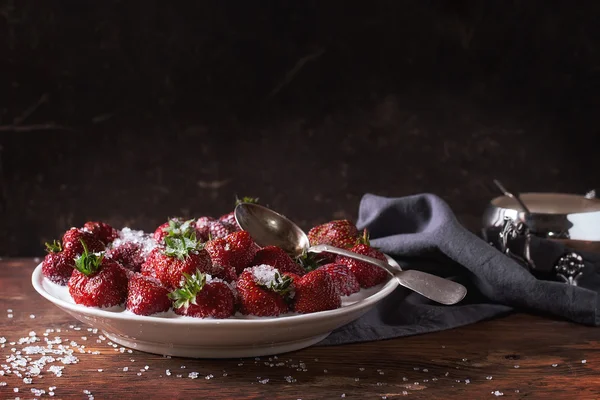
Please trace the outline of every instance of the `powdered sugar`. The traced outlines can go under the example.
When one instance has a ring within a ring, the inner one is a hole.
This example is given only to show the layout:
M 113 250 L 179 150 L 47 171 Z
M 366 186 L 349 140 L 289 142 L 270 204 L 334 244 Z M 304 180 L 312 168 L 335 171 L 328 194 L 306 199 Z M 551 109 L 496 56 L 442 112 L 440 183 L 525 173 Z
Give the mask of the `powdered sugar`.
M 251 268 L 253 274 L 254 280 L 257 284 L 265 286 L 269 286 L 276 283 L 275 279 L 278 272 L 278 270 L 271 266 L 266 264 L 262 264 Z
M 127 227 L 126 227 L 119 231 L 119 237 L 114 240 L 111 247 L 118 247 L 126 243 L 134 243 L 140 245 L 141 249 L 141 257 L 146 258 L 150 253 L 158 244 L 151 234 L 147 234 L 140 230 L 133 230 Z

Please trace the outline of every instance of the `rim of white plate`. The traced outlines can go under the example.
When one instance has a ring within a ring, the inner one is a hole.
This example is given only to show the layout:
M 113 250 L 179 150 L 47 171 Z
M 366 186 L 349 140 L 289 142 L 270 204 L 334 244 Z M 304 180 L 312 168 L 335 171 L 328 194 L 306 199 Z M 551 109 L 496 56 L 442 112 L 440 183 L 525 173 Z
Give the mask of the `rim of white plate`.
M 288 322 L 318 320 L 328 318 L 332 316 L 337 315 L 341 312 L 350 312 L 370 305 L 376 303 L 386 297 L 398 286 L 398 282 L 394 277 L 390 276 L 388 280 L 380 290 L 373 294 L 363 299 L 349 305 L 337 309 L 317 312 L 308 314 L 295 315 L 280 317 L 253 319 L 211 319 L 189 318 L 169 318 L 150 316 L 143 316 L 132 314 L 123 314 L 91 307 L 84 306 L 68 302 L 54 296 L 44 289 L 42 282 L 45 278 L 42 273 L 42 262 L 34 270 L 32 274 L 32 284 L 35 290 L 42 296 L 51 302 L 67 310 L 92 316 L 106 318 L 139 322 L 148 322 L 165 324 L 170 325 L 228 325 L 251 324 L 256 326 L 267 325 L 283 321 Z M 395 260 L 386 255 L 391 266 L 400 269 L 400 267 Z

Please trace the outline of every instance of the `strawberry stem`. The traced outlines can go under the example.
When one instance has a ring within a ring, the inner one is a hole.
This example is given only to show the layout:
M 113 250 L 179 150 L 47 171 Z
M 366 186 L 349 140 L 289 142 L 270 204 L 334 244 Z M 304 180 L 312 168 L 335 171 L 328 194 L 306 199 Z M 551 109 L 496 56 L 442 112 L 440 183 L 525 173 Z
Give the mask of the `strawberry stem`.
M 174 303 L 174 308 L 179 308 L 184 307 L 186 310 L 190 304 L 196 304 L 196 296 L 203 288 L 206 283 L 206 275 L 197 270 L 194 274 L 190 275 L 184 272 L 181 287 L 169 293 L 168 296 Z
M 48 242 L 45 243 L 46 251 L 49 253 L 57 253 L 61 251 L 62 251 L 62 245 L 60 241 L 56 240 L 55 239 L 52 243 L 48 243 Z
M 104 256 L 104 252 L 96 253 L 89 253 L 88 249 L 84 241 L 80 239 L 80 241 L 84 249 L 83 253 L 75 259 L 75 268 L 82 273 L 87 276 L 95 274 L 100 268 Z

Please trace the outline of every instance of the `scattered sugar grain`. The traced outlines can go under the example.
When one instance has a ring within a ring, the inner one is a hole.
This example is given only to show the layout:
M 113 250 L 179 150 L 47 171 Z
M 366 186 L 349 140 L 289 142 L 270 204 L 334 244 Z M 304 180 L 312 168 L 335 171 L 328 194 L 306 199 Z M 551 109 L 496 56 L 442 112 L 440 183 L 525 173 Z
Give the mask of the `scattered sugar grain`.
M 267 384 L 269 381 L 269 379 L 268 378 L 264 378 L 266 379 L 259 380 L 259 383 L 263 384 Z
M 8 319 L 13 318 L 13 314 L 8 314 L 7 317 L 10 318 Z
M 583 364 L 587 363 L 587 360 L 583 359 L 585 360 L 581 360 L 582 365 Z
M 520 368 L 520 366 L 518 365 L 514 365 L 515 370 L 516 369 Z
M 465 379 L 465 384 L 469 384 L 470 383 L 470 379 Z
M 402 392 L 403 395 L 408 395 L 408 391 L 405 390 L 403 391 Z
M 502 396 L 504 395 L 503 392 L 497 390 L 490 393 L 494 395 L 497 396 Z
M 343 398 L 347 397 L 346 396 L 345 392 L 344 394 L 343 392 L 340 397 Z
M 103 372 L 103 369 L 98 369 L 98 372 Z
M 188 374 L 188 378 L 193 379 L 197 379 L 199 374 L 197 373 L 199 372 L 191 372 Z
M 165 374 L 167 376 L 171 376 L 171 371 L 168 369 L 166 369 Z
M 487 376 L 486 378 L 487 380 L 491 380 L 494 378 L 491 376 Z
M 127 372 L 129 368 L 127 367 L 123 367 L 123 372 Z
M 37 317 L 33 314 L 30 314 L 29 317 L 30 319 L 34 319 Z
M 552 364 L 552 367 L 556 367 L 559 365 L 555 363 L 556 364 Z
M 364 367 L 360 367 L 359 370 L 359 371 L 363 371 L 366 369 Z

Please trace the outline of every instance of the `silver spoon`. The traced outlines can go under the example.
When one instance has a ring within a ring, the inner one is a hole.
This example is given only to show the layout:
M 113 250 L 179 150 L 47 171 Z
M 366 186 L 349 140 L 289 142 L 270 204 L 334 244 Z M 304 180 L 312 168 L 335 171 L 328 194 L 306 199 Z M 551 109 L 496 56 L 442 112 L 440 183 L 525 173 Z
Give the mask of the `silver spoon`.
M 291 255 L 300 255 L 304 252 L 318 253 L 325 252 L 333 253 L 373 264 L 382 268 L 395 277 L 400 285 L 410 289 L 436 302 L 447 305 L 456 304 L 466 296 L 466 288 L 458 283 L 427 273 L 415 270 L 402 270 L 392 267 L 387 263 L 372 257 L 362 255 L 328 245 L 322 245 L 310 246 L 307 235 L 294 223 L 284 216 L 266 207 L 249 203 L 242 203 L 236 206 L 234 215 L 239 226 L 250 234 L 257 244 L 262 247 L 272 245 L 279 247 Z

